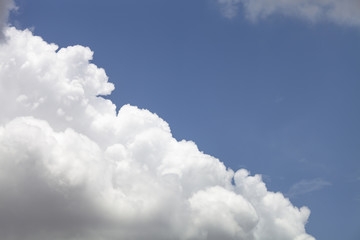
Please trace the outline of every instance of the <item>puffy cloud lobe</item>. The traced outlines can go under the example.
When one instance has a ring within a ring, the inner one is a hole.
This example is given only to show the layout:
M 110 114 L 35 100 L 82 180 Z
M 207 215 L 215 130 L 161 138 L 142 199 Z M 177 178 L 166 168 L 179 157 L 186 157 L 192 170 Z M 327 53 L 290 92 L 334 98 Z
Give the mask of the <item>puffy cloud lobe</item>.
M 246 16 L 249 20 L 254 21 L 268 17 L 274 14 L 282 14 L 282 15 L 295 17 L 307 20 L 313 22 L 324 21 L 324 20 L 336 23 L 341 25 L 360 26 L 360 1 L 356 0 L 344 0 L 340 1 L 336 0 L 218 0 L 224 15 L 229 18 L 236 16 L 240 5 L 243 7 Z
M 179 239 L 183 240 L 210 239 L 315 239 L 305 232 L 304 227 L 310 212 L 306 207 L 297 209 L 280 193 L 268 192 L 259 175 L 251 176 L 245 169 L 234 172 L 217 159 L 199 151 L 195 143 L 188 141 L 178 141 L 172 137 L 168 124 L 154 113 L 125 104 L 116 114 L 116 105 L 100 96 L 110 94 L 114 87 L 109 82 L 104 70 L 91 63 L 92 53 L 87 47 L 77 46 L 60 49 L 56 45 L 47 43 L 27 30 L 22 31 L 7 27 L 5 31 L 8 41 L 0 46 L 0 238 L 6 240 L 16 239 L 21 240 L 51 240 Z
M 255 239 L 299 239 L 313 239 L 313 238 L 304 233 L 304 226 L 309 216 L 310 212 L 308 208 L 304 207 L 300 208 L 301 209 L 294 208 L 288 199 L 283 197 L 282 193 L 275 193 L 267 191 L 266 187 L 260 175 L 250 176 L 246 170 L 242 169 L 236 172 L 234 177 L 237 193 L 245 197 L 254 207 L 256 209 L 259 216 L 259 221 L 257 225 L 257 230 L 255 234 Z M 288 220 L 292 218 L 292 222 Z

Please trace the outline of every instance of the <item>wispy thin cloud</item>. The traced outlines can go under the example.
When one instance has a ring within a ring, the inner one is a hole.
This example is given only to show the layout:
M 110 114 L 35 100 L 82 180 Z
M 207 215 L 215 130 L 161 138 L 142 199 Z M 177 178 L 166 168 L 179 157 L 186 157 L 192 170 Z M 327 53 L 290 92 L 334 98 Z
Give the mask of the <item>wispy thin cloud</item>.
M 241 0 L 218 0 L 218 2 L 220 5 L 221 11 L 224 16 L 228 18 L 232 18 L 236 16 L 238 13 L 239 9 L 239 5 L 241 2 Z
M 222 14 L 228 18 L 233 18 L 238 14 L 240 9 L 243 9 L 243 13 L 248 20 L 255 22 L 277 14 L 285 16 L 294 17 L 308 21 L 313 22 L 329 21 L 341 25 L 360 26 L 360 1 L 358 0 L 312 0 L 218 0 Z
M 305 179 L 298 182 L 291 186 L 287 194 L 285 194 L 289 197 L 294 197 L 299 195 L 306 194 L 312 192 L 317 191 L 325 187 L 330 186 L 331 186 L 331 183 L 320 178 L 314 178 L 316 179 L 306 180 Z

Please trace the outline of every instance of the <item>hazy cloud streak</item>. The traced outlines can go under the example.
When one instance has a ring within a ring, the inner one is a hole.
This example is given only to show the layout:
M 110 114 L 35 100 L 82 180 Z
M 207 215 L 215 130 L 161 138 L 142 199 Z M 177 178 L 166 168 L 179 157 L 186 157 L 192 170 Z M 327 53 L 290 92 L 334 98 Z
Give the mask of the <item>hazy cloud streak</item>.
M 320 178 L 315 178 L 317 179 L 305 180 L 301 180 L 301 181 L 296 183 L 290 188 L 288 194 L 286 194 L 290 197 L 294 197 L 298 195 L 304 194 L 319 190 L 325 187 L 330 186 L 331 186 L 331 183 Z
M 310 22 L 320 22 L 329 21 L 341 25 L 360 26 L 360 1 L 356 0 L 344 0 L 340 1 L 336 0 L 218 0 L 222 13 L 229 18 L 236 16 L 240 8 L 243 9 L 245 17 L 251 21 L 255 22 L 273 15 L 279 14 L 285 16 L 293 17 L 306 20 Z

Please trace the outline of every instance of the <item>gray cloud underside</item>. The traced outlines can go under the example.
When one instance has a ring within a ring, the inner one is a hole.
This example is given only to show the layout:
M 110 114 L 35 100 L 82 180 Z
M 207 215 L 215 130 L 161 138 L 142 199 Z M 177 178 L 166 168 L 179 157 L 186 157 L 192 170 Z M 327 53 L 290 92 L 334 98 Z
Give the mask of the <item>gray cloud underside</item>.
M 0 0 L 0 41 L 2 40 L 4 36 L 3 31 L 4 27 L 6 26 L 9 13 L 9 11 L 15 7 L 13 0 Z

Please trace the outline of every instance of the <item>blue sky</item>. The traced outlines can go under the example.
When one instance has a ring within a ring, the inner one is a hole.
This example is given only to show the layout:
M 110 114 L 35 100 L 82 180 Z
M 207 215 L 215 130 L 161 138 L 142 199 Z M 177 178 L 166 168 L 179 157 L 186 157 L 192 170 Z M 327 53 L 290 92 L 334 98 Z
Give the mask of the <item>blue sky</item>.
M 232 169 L 246 168 L 253 173 L 260 173 L 270 190 L 287 194 L 296 206 L 308 206 L 312 212 L 306 230 L 318 239 L 346 239 L 355 240 L 360 238 L 360 105 L 360 25 L 340 24 L 326 20 L 313 21 L 283 14 L 274 14 L 254 22 L 246 18 L 245 10 L 240 3 L 237 15 L 231 18 L 225 17 L 216 1 L 203 0 L 193 1 L 139 0 L 105 1 L 65 0 L 60 1 L 35 0 L 31 1 L 17 1 L 18 11 L 11 15 L 10 23 L 19 28 L 32 28 L 34 33 L 41 36 L 47 41 L 56 43 L 62 47 L 78 44 L 90 47 L 95 53 L 93 62 L 104 69 L 116 88 L 109 98 L 119 106 L 129 103 L 156 113 L 168 122 L 175 138 L 193 140 L 203 152 L 217 157 Z

